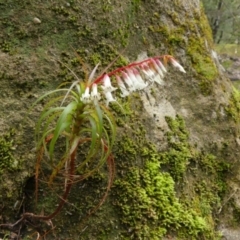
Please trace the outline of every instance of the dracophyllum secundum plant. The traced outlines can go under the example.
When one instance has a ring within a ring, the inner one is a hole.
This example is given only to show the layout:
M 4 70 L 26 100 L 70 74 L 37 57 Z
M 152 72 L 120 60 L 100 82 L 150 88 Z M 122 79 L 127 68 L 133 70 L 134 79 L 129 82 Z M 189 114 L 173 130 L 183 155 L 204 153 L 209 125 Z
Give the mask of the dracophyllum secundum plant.
M 141 61 L 130 63 L 129 65 L 118 68 L 110 72 L 106 72 L 97 77 L 95 75 L 98 66 L 96 66 L 86 81 L 77 79 L 69 88 L 60 88 L 49 92 L 40 97 L 35 104 L 45 99 L 48 100 L 42 111 L 36 126 L 36 131 L 38 155 L 37 159 L 35 176 L 36 180 L 36 189 L 38 189 L 39 174 L 43 160 L 47 157 L 48 167 L 50 171 L 48 175 L 48 184 L 50 185 L 60 176 L 64 177 L 64 190 L 59 203 L 54 212 L 47 215 L 36 215 L 32 213 L 24 213 L 19 221 L 30 217 L 45 220 L 51 220 L 62 208 L 67 199 L 71 188 L 74 183 L 82 180 L 90 176 L 100 169 L 103 164 L 107 165 L 109 172 L 109 177 L 107 190 L 97 208 L 104 202 L 106 195 L 112 184 L 114 175 L 114 160 L 112 150 L 116 135 L 116 125 L 109 106 L 110 101 L 117 103 L 117 96 L 124 97 L 128 96 L 133 92 L 142 90 L 153 84 L 163 84 L 163 79 L 167 72 L 168 65 L 172 66 L 185 73 L 183 67 L 171 56 L 165 55 L 145 59 Z M 59 157 L 59 142 L 64 145 L 64 152 Z M 84 148 L 84 154 L 81 154 L 82 145 Z M 120 94 L 115 94 L 118 90 Z

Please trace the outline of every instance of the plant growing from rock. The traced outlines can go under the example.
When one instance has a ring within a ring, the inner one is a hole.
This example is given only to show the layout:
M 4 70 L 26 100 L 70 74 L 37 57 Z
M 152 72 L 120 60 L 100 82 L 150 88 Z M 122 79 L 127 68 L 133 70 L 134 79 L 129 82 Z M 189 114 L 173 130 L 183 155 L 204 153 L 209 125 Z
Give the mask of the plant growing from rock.
M 114 177 L 114 159 L 112 150 L 116 136 L 116 126 L 113 115 L 108 107 L 110 102 L 117 103 L 117 99 L 114 93 L 119 92 L 118 96 L 125 97 L 136 91 L 140 91 L 155 83 L 159 84 L 163 84 L 163 79 L 167 71 L 166 67 L 169 63 L 183 72 L 185 72 L 184 68 L 171 56 L 165 55 L 145 59 L 116 69 L 110 72 L 105 72 L 96 78 L 95 76 L 98 66 L 95 67 L 86 81 L 78 79 L 72 71 L 77 80 L 68 88 L 60 87 L 41 96 L 34 104 L 34 106 L 41 101 L 47 100 L 36 125 L 37 151 L 37 158 L 35 171 L 36 193 L 36 197 L 38 190 L 38 183 L 41 179 L 40 174 L 41 167 L 47 158 L 48 171 L 43 173 L 50 187 L 55 180 L 62 185 L 63 193 L 55 210 L 51 213 L 47 215 L 41 214 L 40 215 L 28 212 L 23 213 L 20 219 L 13 224 L 1 224 L 0 227 L 9 229 L 13 231 L 22 227 L 24 223 L 31 222 L 34 220 L 42 220 L 51 223 L 51 220 L 60 212 L 67 200 L 71 189 L 74 184 L 87 178 L 94 175 L 105 163 L 108 168 L 108 182 L 107 189 L 99 203 L 91 212 L 96 211 L 103 203 L 112 185 Z M 62 153 L 59 154 L 60 144 Z

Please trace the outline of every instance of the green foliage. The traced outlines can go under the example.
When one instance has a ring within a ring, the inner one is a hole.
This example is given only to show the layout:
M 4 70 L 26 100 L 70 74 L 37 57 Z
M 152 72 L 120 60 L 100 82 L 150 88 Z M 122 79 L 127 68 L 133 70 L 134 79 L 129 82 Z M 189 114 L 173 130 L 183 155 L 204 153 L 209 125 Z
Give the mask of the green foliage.
M 85 83 L 76 81 L 69 89 L 58 89 L 47 93 L 40 97 L 35 104 L 50 96 L 50 99 L 43 109 L 36 127 L 37 146 L 40 152 L 43 146 L 50 158 L 48 162 L 52 169 L 49 178 L 50 184 L 60 171 L 65 168 L 65 164 L 69 162 L 73 153 L 75 154 L 80 145 L 88 143 L 88 151 L 85 147 L 85 154 L 83 159 L 77 164 L 76 171 L 83 173 L 82 174 L 81 179 L 88 177 L 101 167 L 106 161 L 110 153 L 115 138 L 116 132 L 113 118 L 106 107 L 96 102 L 91 104 L 84 104 L 81 99 L 82 94 L 85 92 Z M 61 149 L 65 149 L 61 157 L 58 155 L 59 151 L 59 144 L 61 144 Z M 66 94 L 58 96 L 62 92 Z M 74 86 L 77 90 L 72 90 Z
M 213 36 L 214 40 L 216 43 L 223 42 L 233 43 L 235 41 L 239 39 L 240 34 L 238 26 L 239 25 L 238 10 L 240 5 L 238 0 L 226 1 L 228 0 L 221 0 L 217 1 L 213 0 L 202 0 L 203 4 L 211 26 L 213 32 Z
M 232 56 L 238 56 L 240 52 L 240 47 L 239 45 L 235 43 L 236 44 L 224 43 L 219 43 L 221 44 L 216 44 L 215 47 L 216 51 L 220 54 L 226 54 Z M 227 59 L 223 59 L 223 61 L 221 61 L 221 64 L 226 68 L 230 67 L 230 62 L 232 66 L 233 62 Z
M 229 101 L 229 104 L 225 109 L 229 116 L 233 118 L 233 120 L 237 123 L 239 123 L 240 115 L 240 91 L 233 87 L 232 93 Z
M 13 157 L 12 152 L 14 148 L 13 145 L 12 134 L 11 132 L 8 134 L 0 137 L 0 174 L 1 174 L 5 171 L 12 171 L 18 169 L 18 164 L 17 160 Z

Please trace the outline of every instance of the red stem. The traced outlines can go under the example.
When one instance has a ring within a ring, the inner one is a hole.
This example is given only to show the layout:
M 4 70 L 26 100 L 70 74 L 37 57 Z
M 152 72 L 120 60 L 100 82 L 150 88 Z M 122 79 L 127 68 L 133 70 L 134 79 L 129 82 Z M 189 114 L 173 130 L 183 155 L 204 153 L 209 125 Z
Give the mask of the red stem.
M 36 215 L 31 213 L 24 213 L 22 216 L 23 220 L 24 219 L 28 217 L 44 220 L 50 220 L 58 214 L 63 207 L 66 202 L 68 196 L 70 192 L 71 188 L 73 184 L 73 178 L 75 170 L 75 161 L 76 151 L 78 149 L 75 149 L 75 150 L 71 155 L 70 161 L 69 178 L 67 182 L 66 188 L 64 193 L 59 203 L 57 208 L 56 208 L 54 212 L 47 216 Z

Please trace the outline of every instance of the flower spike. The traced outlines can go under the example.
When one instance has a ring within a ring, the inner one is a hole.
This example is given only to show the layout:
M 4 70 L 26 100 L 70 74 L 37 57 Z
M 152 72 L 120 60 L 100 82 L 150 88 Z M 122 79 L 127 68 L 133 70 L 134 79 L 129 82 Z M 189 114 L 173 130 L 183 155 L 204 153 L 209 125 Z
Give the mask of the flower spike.
M 90 75 L 86 85 L 87 86 L 85 90 L 80 99 L 83 103 L 87 104 L 92 102 L 95 103 L 101 99 L 101 94 L 105 95 L 106 102 L 107 106 L 110 102 L 117 101 L 112 94 L 112 92 L 119 88 L 121 92 L 120 96 L 125 97 L 129 95 L 132 91 L 142 90 L 148 86 L 149 86 L 149 81 L 152 85 L 155 82 L 160 85 L 164 83 L 163 79 L 167 71 L 165 66 L 170 62 L 172 66 L 185 73 L 184 69 L 172 56 L 168 55 L 159 56 L 145 59 L 144 60 L 131 63 L 129 65 L 118 68 L 110 72 L 102 74 L 97 79 L 93 80 L 94 75 L 97 69 L 98 65 L 95 67 Z M 102 91 L 98 92 L 98 86 L 101 86 Z M 89 93 L 91 89 L 91 94 Z

